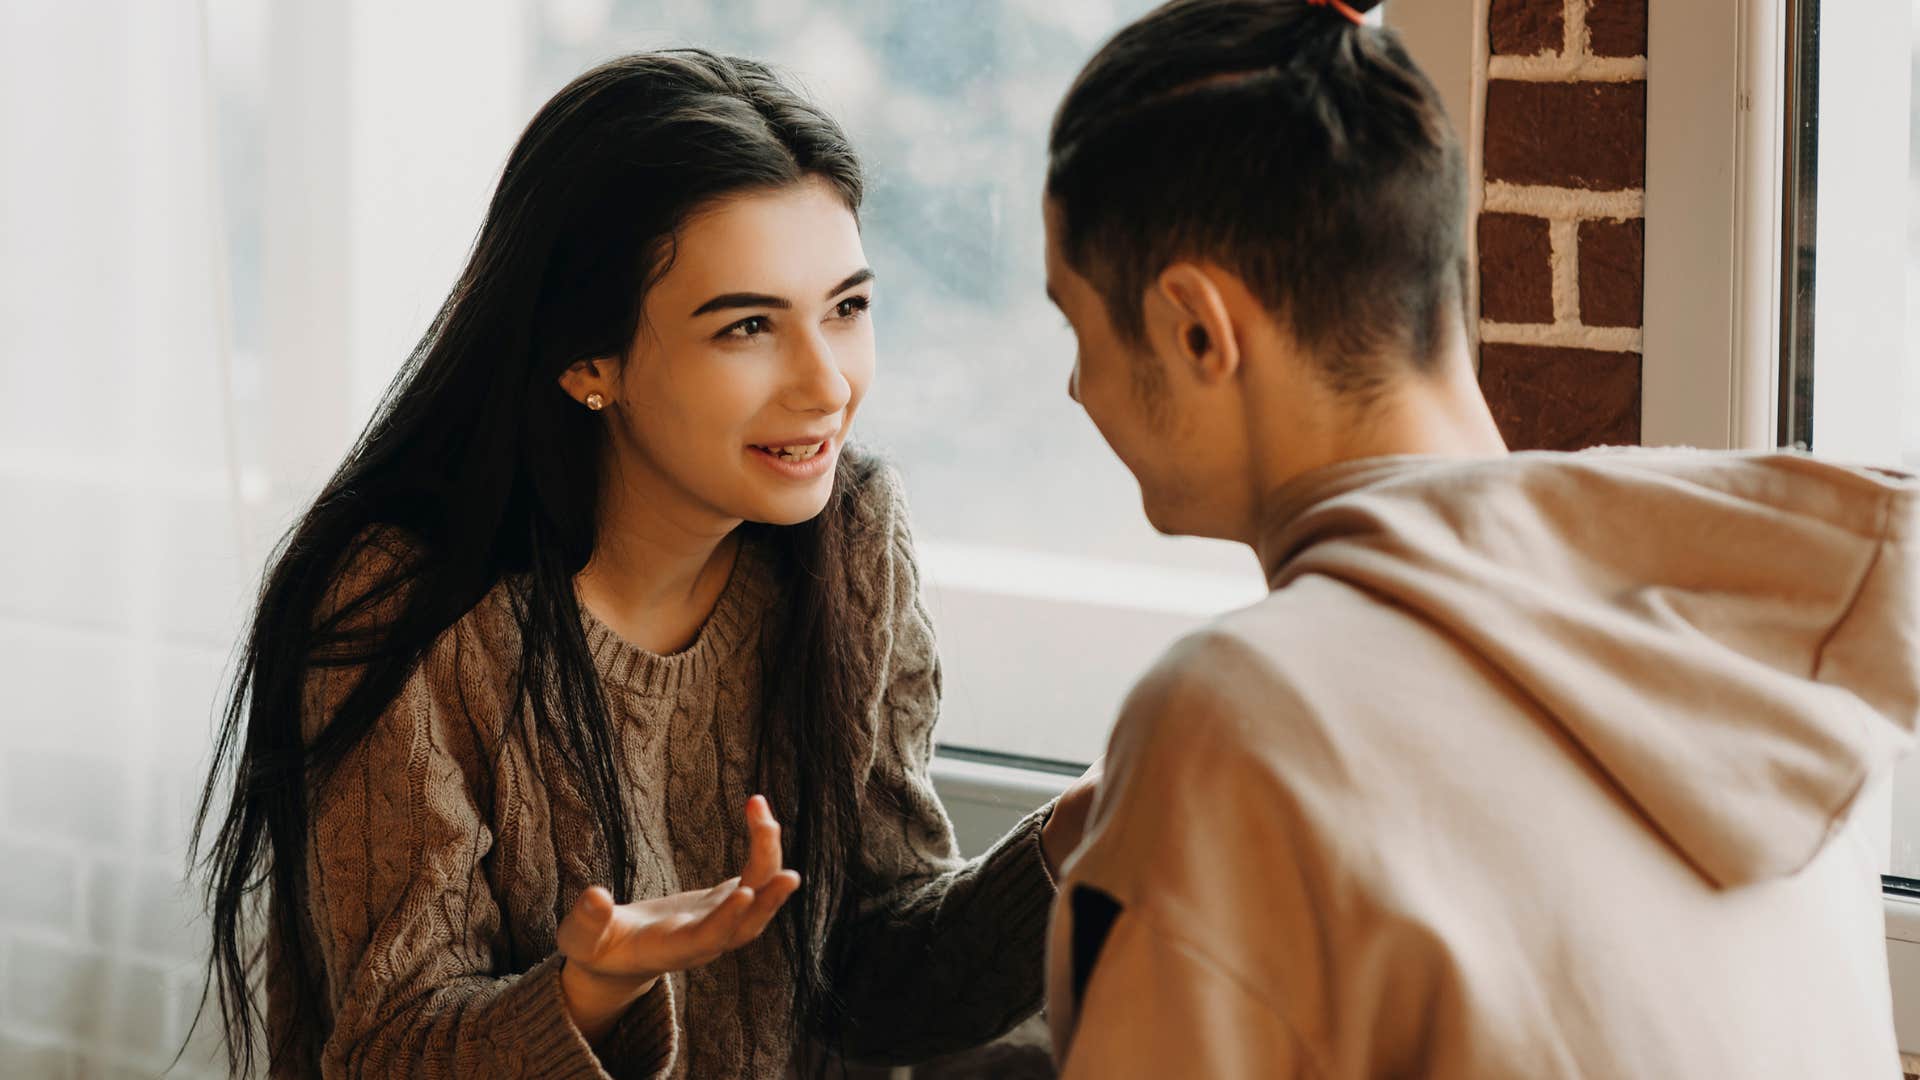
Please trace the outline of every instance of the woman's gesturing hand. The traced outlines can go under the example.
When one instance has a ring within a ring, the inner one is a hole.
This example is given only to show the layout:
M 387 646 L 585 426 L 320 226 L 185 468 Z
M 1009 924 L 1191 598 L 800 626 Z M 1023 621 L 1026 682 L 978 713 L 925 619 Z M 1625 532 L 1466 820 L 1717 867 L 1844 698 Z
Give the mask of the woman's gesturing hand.
M 700 967 L 757 939 L 800 883 L 799 874 L 783 868 L 779 825 L 765 799 L 757 794 L 747 804 L 745 815 L 750 836 L 749 857 L 740 875 L 711 888 L 616 906 L 609 891 L 596 885 L 584 891 L 558 929 L 557 944 L 565 959 L 560 978 L 568 1012 L 589 1042 L 605 1034 L 623 1010 L 668 973 Z

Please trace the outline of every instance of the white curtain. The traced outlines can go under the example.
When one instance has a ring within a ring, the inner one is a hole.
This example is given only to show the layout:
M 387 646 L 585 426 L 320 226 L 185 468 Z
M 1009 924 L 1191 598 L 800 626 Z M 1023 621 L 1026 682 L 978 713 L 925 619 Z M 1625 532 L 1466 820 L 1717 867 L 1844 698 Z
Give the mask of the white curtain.
M 252 571 L 241 537 L 228 364 L 225 271 L 202 10 L 194 0 L 6 0 L 0 7 L 0 688 L 0 973 L 0 1076 L 156 1075 L 172 1060 L 197 1002 L 205 933 L 181 884 L 188 808 L 202 770 L 215 703 Z M 200 1047 L 173 1075 L 220 1075 Z

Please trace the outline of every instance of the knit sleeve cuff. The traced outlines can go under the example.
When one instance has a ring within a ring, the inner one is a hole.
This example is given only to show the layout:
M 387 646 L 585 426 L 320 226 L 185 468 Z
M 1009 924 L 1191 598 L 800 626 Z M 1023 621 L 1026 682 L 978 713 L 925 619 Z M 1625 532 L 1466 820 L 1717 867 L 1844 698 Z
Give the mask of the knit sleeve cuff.
M 666 1075 L 677 1057 L 679 1036 L 671 977 L 663 976 L 650 991 L 625 1011 L 605 1040 L 603 1054 L 610 1070 L 620 1077 L 657 1077 Z
M 494 1040 L 497 1050 L 519 1060 L 521 1075 L 581 1080 L 613 1080 L 614 1076 L 658 1077 L 668 1072 L 676 1050 L 671 989 L 665 977 L 622 1018 L 620 1025 L 633 1040 L 631 1050 L 623 1043 L 617 1061 L 613 1053 L 605 1065 L 567 1014 L 560 982 L 561 955 L 556 953 L 514 980 L 499 999 L 499 1024 Z
M 1051 816 L 1055 804 L 1051 802 L 1027 816 L 981 857 L 977 874 L 980 895 L 994 898 L 992 903 L 1005 936 L 1001 947 L 1017 952 L 1030 946 L 1037 957 L 1044 944 L 1048 915 L 1058 887 L 1048 866 L 1041 841 L 1042 829 Z
M 494 1055 L 500 1064 L 517 1066 L 522 1074 L 578 1080 L 611 1080 L 596 1054 L 567 1014 L 559 979 L 562 957 L 557 953 L 509 982 L 498 1000 L 494 1014 L 497 1020 L 491 1035 Z

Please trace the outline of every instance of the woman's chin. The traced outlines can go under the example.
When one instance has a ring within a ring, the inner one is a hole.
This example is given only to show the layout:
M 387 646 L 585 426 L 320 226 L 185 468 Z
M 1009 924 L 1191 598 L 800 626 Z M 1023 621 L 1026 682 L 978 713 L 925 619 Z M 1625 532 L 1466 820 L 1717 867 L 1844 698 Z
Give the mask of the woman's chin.
M 756 500 L 755 512 L 746 516 L 751 520 L 764 524 L 778 526 L 798 525 L 818 517 L 825 509 L 832 490 L 830 481 L 819 485 L 817 490 L 790 491 L 776 494 L 769 493 Z

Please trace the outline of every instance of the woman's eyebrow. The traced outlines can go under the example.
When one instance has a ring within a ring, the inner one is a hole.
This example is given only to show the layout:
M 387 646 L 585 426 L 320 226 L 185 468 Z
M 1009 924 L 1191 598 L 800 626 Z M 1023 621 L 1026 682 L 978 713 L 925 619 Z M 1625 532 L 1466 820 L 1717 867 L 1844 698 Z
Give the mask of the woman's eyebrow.
M 793 305 L 788 299 L 767 294 L 741 292 L 724 294 L 711 298 L 693 311 L 690 317 L 697 317 L 718 311 L 740 308 L 768 308 L 780 310 L 790 310 Z M 850 275 L 827 292 L 826 299 L 874 279 L 874 272 L 869 268 L 863 268 Z
M 783 298 L 766 294 L 744 293 L 730 293 L 717 296 L 707 301 L 692 312 L 691 317 L 697 317 L 717 311 L 736 308 L 771 308 L 783 310 L 791 309 L 791 302 Z
M 864 267 L 850 275 L 844 280 L 828 291 L 825 298 L 829 299 L 838 294 L 874 279 L 875 275 L 871 269 Z

